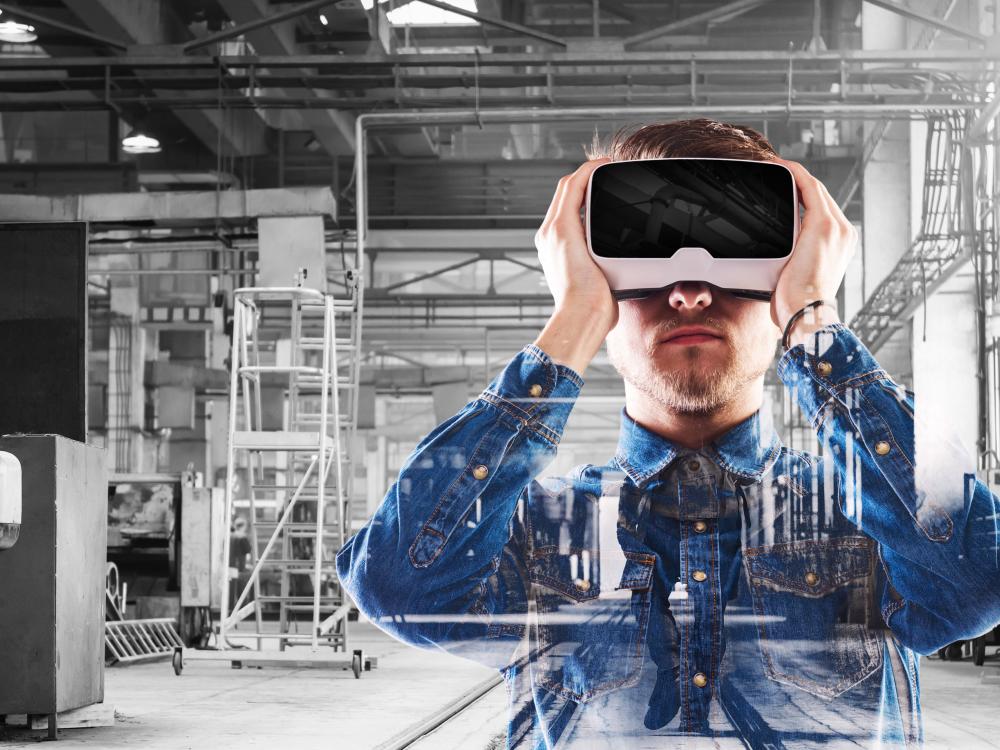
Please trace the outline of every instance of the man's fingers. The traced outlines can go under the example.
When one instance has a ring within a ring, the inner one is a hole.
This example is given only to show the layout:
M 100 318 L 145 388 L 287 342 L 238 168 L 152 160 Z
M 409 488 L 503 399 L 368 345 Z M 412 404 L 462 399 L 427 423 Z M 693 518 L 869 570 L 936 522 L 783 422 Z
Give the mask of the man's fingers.
M 590 176 L 596 168 L 602 164 L 610 162 L 610 158 L 602 157 L 598 159 L 586 161 L 572 173 L 562 178 L 553 201 L 555 208 L 553 219 L 558 222 L 567 221 L 574 221 L 579 224 L 580 210 L 584 202 L 587 186 Z
M 820 191 L 818 181 L 800 164 L 796 162 L 778 158 L 777 161 L 785 166 L 792 172 L 800 198 L 806 210 L 806 217 L 810 217 L 810 212 L 817 213 L 827 210 L 827 204 Z
M 553 198 L 536 236 L 537 245 L 537 234 L 544 234 L 550 231 L 557 225 L 563 228 L 559 231 L 569 231 L 579 234 L 583 232 L 579 216 L 590 174 L 599 166 L 612 160 L 603 156 L 598 159 L 586 161 L 572 173 L 566 175 L 559 179 Z
M 777 159 L 791 170 L 803 204 L 805 208 L 804 225 L 822 224 L 849 225 L 841 210 L 822 182 L 817 179 L 802 165 L 797 162 L 783 159 Z

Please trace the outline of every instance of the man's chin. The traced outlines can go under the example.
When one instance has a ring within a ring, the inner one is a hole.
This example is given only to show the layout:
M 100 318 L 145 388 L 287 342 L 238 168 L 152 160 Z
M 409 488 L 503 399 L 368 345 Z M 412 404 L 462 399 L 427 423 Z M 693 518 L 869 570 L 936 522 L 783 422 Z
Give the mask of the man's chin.
M 724 354 L 713 355 L 706 353 L 699 353 L 694 355 L 682 357 L 673 356 L 668 358 L 657 356 L 654 360 L 654 366 L 651 374 L 659 379 L 670 382 L 691 381 L 717 381 L 728 376 L 732 368 L 730 358 Z

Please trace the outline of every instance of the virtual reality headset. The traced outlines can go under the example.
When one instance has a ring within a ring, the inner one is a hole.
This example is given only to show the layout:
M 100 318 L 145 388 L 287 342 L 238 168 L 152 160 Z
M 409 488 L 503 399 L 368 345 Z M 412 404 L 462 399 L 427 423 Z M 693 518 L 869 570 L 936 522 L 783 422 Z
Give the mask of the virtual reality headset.
M 594 168 L 588 184 L 585 223 L 588 248 L 597 265 L 602 269 L 617 300 L 646 296 L 681 281 L 704 281 L 748 299 L 770 300 L 781 270 L 791 255 L 799 230 L 798 194 L 790 169 L 776 162 L 721 158 L 659 158 L 610 162 Z

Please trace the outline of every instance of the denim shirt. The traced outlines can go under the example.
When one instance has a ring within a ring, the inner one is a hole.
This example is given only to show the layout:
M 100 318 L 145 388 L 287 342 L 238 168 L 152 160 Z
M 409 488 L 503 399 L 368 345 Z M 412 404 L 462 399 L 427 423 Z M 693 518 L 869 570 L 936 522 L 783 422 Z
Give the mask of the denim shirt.
M 421 439 L 374 516 L 337 554 L 338 575 L 360 609 L 382 629 L 407 643 L 469 657 L 503 672 L 509 700 L 508 748 L 787 747 L 916 747 L 922 744 L 917 655 L 984 633 L 1000 622 L 999 501 L 975 475 L 975 464 L 944 426 L 915 419 L 914 395 L 891 379 L 847 326 L 836 322 L 782 355 L 776 369 L 818 435 L 822 457 L 784 447 L 767 414 L 758 411 L 700 450 L 687 449 L 642 427 L 622 409 L 618 449 L 606 464 L 577 466 L 569 476 L 538 478 L 553 456 L 583 380 L 533 344 L 523 348 L 477 398 Z

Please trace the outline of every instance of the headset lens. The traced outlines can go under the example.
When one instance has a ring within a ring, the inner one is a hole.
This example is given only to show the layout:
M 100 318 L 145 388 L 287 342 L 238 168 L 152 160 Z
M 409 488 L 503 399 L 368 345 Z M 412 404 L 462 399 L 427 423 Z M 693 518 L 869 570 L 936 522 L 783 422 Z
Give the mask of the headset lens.
M 717 258 L 783 258 L 791 253 L 794 238 L 793 185 L 790 172 L 779 164 L 743 160 L 690 158 L 686 159 L 655 159 L 609 163 L 596 169 L 592 176 L 589 213 L 591 245 L 596 255 L 613 258 L 669 258 L 681 247 L 701 247 Z

